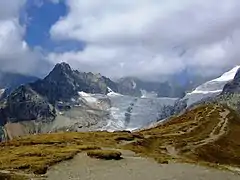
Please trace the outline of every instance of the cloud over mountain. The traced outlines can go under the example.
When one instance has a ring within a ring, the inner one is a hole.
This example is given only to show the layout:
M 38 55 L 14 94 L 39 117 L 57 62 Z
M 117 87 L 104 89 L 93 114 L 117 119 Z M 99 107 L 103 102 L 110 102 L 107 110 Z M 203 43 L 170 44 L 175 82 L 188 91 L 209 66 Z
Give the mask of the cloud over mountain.
M 0 71 L 8 71 L 12 72 L 25 73 L 36 74 L 36 70 L 39 69 L 39 65 L 44 65 L 44 61 L 41 61 L 41 54 L 36 51 L 30 48 L 24 39 L 25 29 L 20 23 L 19 20 L 20 13 L 23 9 L 26 2 L 25 0 L 8 0 L 8 2 L 2 1 L 0 3 Z
M 195 72 L 204 73 L 217 73 L 223 69 L 234 65 L 240 62 L 239 53 L 238 49 L 240 44 L 240 23 L 239 25 L 240 16 L 239 12 L 240 4 L 239 0 L 211 0 L 207 1 L 197 0 L 151 0 L 147 1 L 143 0 L 122 1 L 114 0 L 91 0 L 87 1 L 81 0 L 67 0 L 66 2 L 69 8 L 69 12 L 66 17 L 60 19 L 57 23 L 52 26 L 51 31 L 52 38 L 56 40 L 76 40 L 86 43 L 86 48 L 82 51 L 71 51 L 60 53 L 50 53 L 49 58 L 52 62 L 59 61 L 66 61 L 75 66 L 83 70 L 91 70 L 101 72 L 107 75 L 123 76 L 126 75 L 151 76 L 165 74 L 171 74 L 179 72 L 186 68 L 192 68 Z
M 198 0 L 133 0 L 129 1 L 125 0 L 42 0 L 9 0 L 7 4 L 1 0 L 0 5 L 0 70 L 28 73 L 45 72 L 57 62 L 65 61 L 71 64 L 74 68 L 84 71 L 98 72 L 111 77 L 133 76 L 153 78 L 175 74 L 187 69 L 194 73 L 209 75 L 218 74 L 240 63 L 240 55 L 239 51 L 240 43 L 240 16 L 239 12 L 240 4 L 239 0 L 210 0 L 206 1 Z M 51 21 L 47 18 L 43 19 L 39 13 L 56 15 Z M 26 14 L 26 22 L 20 24 L 19 17 Z M 27 3 L 29 12 L 25 9 Z M 34 9 L 28 6 L 35 6 Z

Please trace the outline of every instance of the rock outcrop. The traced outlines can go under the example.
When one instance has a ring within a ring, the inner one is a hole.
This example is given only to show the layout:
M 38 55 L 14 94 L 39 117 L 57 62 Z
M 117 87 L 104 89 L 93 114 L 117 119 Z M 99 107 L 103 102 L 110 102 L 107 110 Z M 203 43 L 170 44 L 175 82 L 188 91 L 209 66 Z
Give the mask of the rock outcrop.
M 236 93 L 239 94 L 240 92 L 240 70 L 239 68 L 233 80 L 225 85 L 223 89 L 222 95 L 223 94 L 232 94 Z

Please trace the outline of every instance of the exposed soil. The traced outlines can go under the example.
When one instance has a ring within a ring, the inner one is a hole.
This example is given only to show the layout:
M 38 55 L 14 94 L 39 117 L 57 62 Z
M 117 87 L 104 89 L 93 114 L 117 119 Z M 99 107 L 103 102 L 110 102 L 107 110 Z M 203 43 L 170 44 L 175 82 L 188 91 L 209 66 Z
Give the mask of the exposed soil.
M 153 160 L 139 157 L 130 151 L 121 151 L 124 159 L 116 161 L 108 161 L 93 159 L 88 157 L 83 153 L 78 155 L 72 160 L 61 163 L 52 167 L 47 174 L 48 177 L 47 180 L 114 180 L 154 180 L 211 180 L 215 179 L 222 180 L 238 180 L 240 176 L 239 176 L 227 171 L 221 171 L 214 169 L 196 166 L 196 165 L 185 164 L 175 163 L 166 164 L 162 165 L 157 163 Z

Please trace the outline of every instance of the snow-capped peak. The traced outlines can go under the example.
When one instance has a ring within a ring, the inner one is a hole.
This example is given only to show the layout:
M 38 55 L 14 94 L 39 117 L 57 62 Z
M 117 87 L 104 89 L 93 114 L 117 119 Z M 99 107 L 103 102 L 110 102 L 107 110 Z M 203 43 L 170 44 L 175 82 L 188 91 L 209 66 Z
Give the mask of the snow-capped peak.
M 237 72 L 240 67 L 240 66 L 237 66 L 235 67 L 229 71 L 225 73 L 221 76 L 220 77 L 213 80 L 211 81 L 225 81 L 225 82 L 233 80 Z
M 190 93 L 188 94 L 200 94 L 217 93 L 221 92 L 226 83 L 234 79 L 235 76 L 237 72 L 240 67 L 240 66 L 237 66 L 235 67 L 229 71 L 225 73 L 221 76 L 217 78 L 207 82 L 199 86 L 193 91 Z
M 207 82 L 199 86 L 194 90 L 186 95 L 184 98 L 184 99 L 188 99 L 188 105 L 189 105 L 200 100 L 204 98 L 209 97 L 215 96 L 221 93 L 224 87 L 229 81 L 233 80 L 240 66 L 237 66 L 217 78 Z

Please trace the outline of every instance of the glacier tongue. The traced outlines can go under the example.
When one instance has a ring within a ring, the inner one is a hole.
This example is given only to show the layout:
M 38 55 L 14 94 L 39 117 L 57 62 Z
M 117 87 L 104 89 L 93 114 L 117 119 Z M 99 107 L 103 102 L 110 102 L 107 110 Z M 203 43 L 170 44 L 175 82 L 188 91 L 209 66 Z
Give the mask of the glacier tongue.
M 102 130 L 112 131 L 121 130 L 128 130 L 130 131 L 138 129 L 149 126 L 150 124 L 155 122 L 159 120 L 159 114 L 161 114 L 164 106 L 171 105 L 175 103 L 176 99 L 172 98 L 140 98 L 128 96 L 113 96 L 111 97 L 110 98 L 111 102 L 110 115 L 107 125 L 102 128 Z

